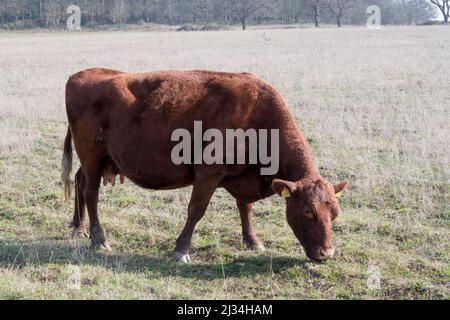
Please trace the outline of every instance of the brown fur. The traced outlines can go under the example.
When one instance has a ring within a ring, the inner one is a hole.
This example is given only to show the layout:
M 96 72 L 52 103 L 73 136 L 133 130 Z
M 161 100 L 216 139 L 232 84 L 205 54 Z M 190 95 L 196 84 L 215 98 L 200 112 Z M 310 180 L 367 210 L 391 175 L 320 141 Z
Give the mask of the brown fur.
M 228 73 L 204 71 L 166 71 L 138 74 L 127 74 L 119 71 L 103 69 L 91 69 L 72 75 L 67 84 L 66 99 L 69 128 L 68 139 L 72 135 L 76 151 L 80 159 L 81 168 L 77 175 L 77 205 L 74 218 L 74 227 L 83 232 L 86 206 L 90 217 L 91 238 L 94 244 L 107 246 L 97 213 L 98 192 L 102 175 L 107 181 L 119 174 L 145 188 L 160 190 L 194 186 L 188 210 L 188 220 L 178 240 L 175 252 L 187 255 L 195 225 L 202 217 L 215 190 L 220 187 L 225 188 L 236 198 L 242 221 L 244 241 L 253 248 L 262 246 L 251 226 L 251 203 L 281 192 L 284 186 L 288 186 L 292 196 L 287 199 L 287 220 L 310 258 L 319 259 L 329 257 L 320 252 L 332 247 L 331 238 L 331 220 L 335 218 L 339 210 L 334 188 L 320 176 L 309 147 L 293 119 L 282 97 L 270 85 L 247 73 Z M 174 165 L 171 160 L 171 151 L 176 143 L 171 141 L 171 134 L 175 129 L 184 128 L 192 132 L 194 121 L 202 121 L 204 129 L 217 128 L 223 132 L 227 129 L 280 129 L 280 169 L 277 176 L 260 176 L 259 165 Z M 65 164 L 63 177 L 66 186 L 69 169 Z M 68 158 L 69 151 L 66 143 L 64 159 Z

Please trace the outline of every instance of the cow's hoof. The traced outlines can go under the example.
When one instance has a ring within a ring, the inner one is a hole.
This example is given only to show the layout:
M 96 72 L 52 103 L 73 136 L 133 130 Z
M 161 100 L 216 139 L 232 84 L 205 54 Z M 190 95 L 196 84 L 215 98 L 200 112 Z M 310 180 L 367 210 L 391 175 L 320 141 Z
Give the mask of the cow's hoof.
M 190 255 L 177 252 L 174 252 L 173 254 L 173 258 L 176 262 L 184 264 L 187 264 L 191 263 Z
M 105 252 L 111 252 L 112 250 L 112 249 L 108 242 L 104 241 L 106 242 L 100 243 L 94 243 L 92 244 L 92 248 L 95 250 L 97 250 Z
M 86 230 L 84 229 L 74 229 L 72 234 L 72 238 L 75 239 L 89 239 L 90 237 Z
M 262 242 L 258 241 L 257 242 L 249 243 L 247 243 L 247 247 L 252 251 L 261 251 L 261 252 L 266 250 L 264 244 Z

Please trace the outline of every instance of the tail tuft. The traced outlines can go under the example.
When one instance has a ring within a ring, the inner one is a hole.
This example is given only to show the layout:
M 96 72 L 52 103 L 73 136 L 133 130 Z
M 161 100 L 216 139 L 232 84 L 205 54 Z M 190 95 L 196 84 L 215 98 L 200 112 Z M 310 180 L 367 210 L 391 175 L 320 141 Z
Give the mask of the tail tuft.
M 68 129 L 67 135 L 65 139 L 63 157 L 61 162 L 62 172 L 61 177 L 64 187 L 65 198 L 65 202 L 69 201 L 71 197 L 72 182 L 70 177 L 72 170 L 73 157 L 72 146 L 72 136 L 70 128 Z

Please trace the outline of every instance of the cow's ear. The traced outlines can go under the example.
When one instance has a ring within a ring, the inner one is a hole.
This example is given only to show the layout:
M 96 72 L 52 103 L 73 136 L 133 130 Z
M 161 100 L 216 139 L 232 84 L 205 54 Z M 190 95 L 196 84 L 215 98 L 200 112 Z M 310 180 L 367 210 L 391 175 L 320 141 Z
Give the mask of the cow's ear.
M 348 187 L 348 182 L 344 181 L 345 182 L 342 182 L 334 186 L 335 194 L 339 194 L 340 193 Z
M 293 182 L 277 179 L 273 180 L 273 181 L 271 186 L 273 191 L 280 196 L 286 198 L 288 198 L 294 195 L 298 192 L 298 186 Z

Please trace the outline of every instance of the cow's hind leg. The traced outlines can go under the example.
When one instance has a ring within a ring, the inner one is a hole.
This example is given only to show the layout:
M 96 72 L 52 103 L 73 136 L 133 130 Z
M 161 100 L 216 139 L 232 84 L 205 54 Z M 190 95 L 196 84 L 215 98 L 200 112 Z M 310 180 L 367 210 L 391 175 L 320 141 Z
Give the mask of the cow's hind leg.
M 75 176 L 75 206 L 72 226 L 74 229 L 72 234 L 73 238 L 89 238 L 89 235 L 86 230 L 86 207 L 83 193 L 85 186 L 85 178 L 82 169 L 80 168 Z
M 237 200 L 237 204 L 240 214 L 242 226 L 243 241 L 251 250 L 258 251 L 264 250 L 265 248 L 262 242 L 258 238 L 252 226 L 251 222 L 252 204 L 250 203 L 245 203 Z
M 98 248 L 104 250 L 110 251 L 111 249 L 107 241 L 102 228 L 99 221 L 97 208 L 98 204 L 99 192 L 102 174 L 102 170 L 101 161 L 97 161 L 90 163 L 83 168 L 85 176 L 85 186 L 83 192 L 83 194 L 89 216 L 90 224 L 90 235 L 93 247 Z
M 204 215 L 212 196 L 217 188 L 218 182 L 212 179 L 208 179 L 196 178 L 193 189 L 188 209 L 188 216 L 187 221 L 183 230 L 177 241 L 173 257 L 177 261 L 185 263 L 189 263 L 190 259 L 188 252 L 191 245 L 191 240 L 195 227 Z

